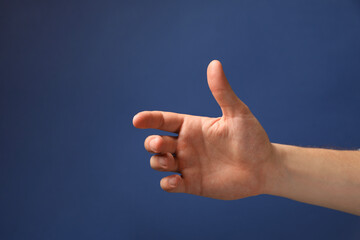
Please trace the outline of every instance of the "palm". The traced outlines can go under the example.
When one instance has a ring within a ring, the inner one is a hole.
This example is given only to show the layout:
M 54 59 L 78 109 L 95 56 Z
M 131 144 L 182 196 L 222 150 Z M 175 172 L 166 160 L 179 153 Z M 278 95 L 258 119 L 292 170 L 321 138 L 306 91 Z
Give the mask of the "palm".
M 224 116 L 220 118 L 213 118 L 201 117 L 165 112 L 143 112 L 134 117 L 134 126 L 141 128 L 155 128 L 167 131 L 178 133 L 178 138 L 166 136 L 149 136 L 145 142 L 145 148 L 149 151 L 157 154 L 151 158 L 151 164 L 154 169 L 164 171 L 172 171 L 181 173 L 181 177 L 177 175 L 168 176 L 160 181 L 163 189 L 172 192 L 183 192 L 220 199 L 236 199 L 248 196 L 259 194 L 264 183 L 264 168 L 272 154 L 272 148 L 267 136 L 260 124 L 245 105 L 238 99 L 234 93 L 229 92 L 221 78 L 226 80 L 222 70 L 221 65 L 213 66 L 213 73 L 208 71 L 209 84 L 214 96 L 222 108 Z M 230 98 L 231 102 L 227 102 Z

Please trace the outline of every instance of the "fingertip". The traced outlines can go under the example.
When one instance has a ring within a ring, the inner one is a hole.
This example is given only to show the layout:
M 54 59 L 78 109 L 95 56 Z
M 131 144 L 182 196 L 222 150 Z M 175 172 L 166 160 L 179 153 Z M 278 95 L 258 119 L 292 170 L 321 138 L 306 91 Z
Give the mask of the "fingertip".
M 165 191 L 170 192 L 179 192 L 177 191 L 176 191 L 179 185 L 181 180 L 181 176 L 179 175 L 173 175 L 166 177 L 162 179 L 161 178 L 160 184 L 161 188 Z
M 132 121 L 133 126 L 136 127 L 137 127 L 137 117 L 139 113 L 138 113 L 134 115 Z
M 222 65 L 220 61 L 216 59 L 212 60 L 209 64 L 207 69 L 208 73 L 212 73 L 215 70 L 220 67 L 222 67 Z
M 210 88 L 217 88 L 223 84 L 217 80 L 222 79 L 226 79 L 221 62 L 218 60 L 214 60 L 210 62 L 207 69 L 207 77 L 208 83 Z
M 221 66 L 221 62 L 219 60 L 215 59 L 214 59 L 208 64 L 211 65 L 216 64 L 220 64 Z
M 143 128 L 143 126 L 142 126 L 144 121 L 143 121 L 146 115 L 145 116 L 146 112 L 147 111 L 143 111 L 138 113 L 133 117 L 132 123 L 133 122 L 134 127 L 139 128 Z

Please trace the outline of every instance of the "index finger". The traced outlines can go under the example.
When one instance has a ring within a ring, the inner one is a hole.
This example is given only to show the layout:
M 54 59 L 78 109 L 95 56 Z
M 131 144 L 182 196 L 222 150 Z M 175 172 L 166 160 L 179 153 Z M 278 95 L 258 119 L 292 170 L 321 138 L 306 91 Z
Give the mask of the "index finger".
M 159 111 L 144 111 L 135 115 L 133 119 L 133 124 L 136 128 L 145 129 L 151 128 L 153 129 L 157 129 L 170 132 L 179 133 L 181 127 L 184 120 L 184 116 L 185 115 L 176 113 Z

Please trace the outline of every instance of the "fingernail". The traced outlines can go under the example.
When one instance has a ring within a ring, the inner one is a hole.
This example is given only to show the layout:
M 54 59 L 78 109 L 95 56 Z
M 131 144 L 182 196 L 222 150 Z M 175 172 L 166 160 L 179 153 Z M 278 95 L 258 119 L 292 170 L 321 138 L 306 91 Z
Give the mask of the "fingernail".
M 162 156 L 161 155 L 158 159 L 159 164 L 163 167 L 167 167 L 167 161 L 166 157 Z
M 157 139 L 152 139 L 154 140 L 151 140 L 149 144 L 152 151 L 156 152 L 155 145 L 155 140 Z
M 177 185 L 177 181 L 176 177 L 173 177 L 169 179 L 169 185 L 173 187 L 175 187 Z

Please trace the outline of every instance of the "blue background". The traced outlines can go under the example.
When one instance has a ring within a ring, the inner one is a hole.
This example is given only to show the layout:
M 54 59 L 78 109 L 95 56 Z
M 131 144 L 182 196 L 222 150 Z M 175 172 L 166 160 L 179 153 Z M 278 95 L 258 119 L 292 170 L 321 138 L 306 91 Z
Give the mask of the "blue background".
M 0 6 L 0 239 L 266 239 L 360 239 L 360 219 L 353 215 L 272 196 L 260 196 L 234 201 L 223 201 L 182 194 L 169 194 L 160 189 L 159 180 L 168 174 L 154 171 L 149 166 L 150 155 L 143 149 L 143 141 L 147 135 L 161 132 L 153 130 L 137 130 L 132 125 L 132 116 L 140 110 L 163 110 L 207 116 L 219 116 L 221 112 L 209 90 L 206 81 L 206 66 L 213 59 L 219 59 L 235 92 L 248 105 L 267 131 L 271 141 L 288 144 L 352 149 L 360 147 L 360 2 L 347 0 L 319 1 L 311 0 L 181 1 L 29 1 L 1 0 Z

